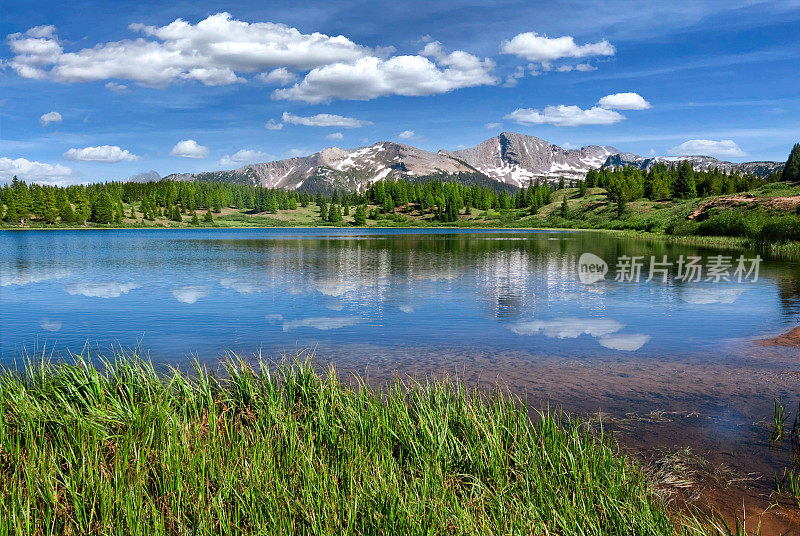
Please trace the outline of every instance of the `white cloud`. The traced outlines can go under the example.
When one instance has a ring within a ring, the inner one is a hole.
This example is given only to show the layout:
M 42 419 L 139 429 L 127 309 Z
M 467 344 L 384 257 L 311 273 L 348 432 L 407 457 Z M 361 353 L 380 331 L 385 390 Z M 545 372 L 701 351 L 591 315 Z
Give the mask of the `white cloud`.
M 270 119 L 265 125 L 265 128 L 269 130 L 279 130 L 283 128 L 283 124 L 278 122 L 274 119 Z
M 597 70 L 597 68 L 589 63 L 582 63 L 575 65 L 562 65 L 555 69 L 559 72 L 573 72 L 571 71 L 587 72 Z
M 264 290 L 263 286 L 251 280 L 243 279 L 225 278 L 220 280 L 220 285 L 225 288 L 231 289 L 240 294 L 250 294 L 259 293 Z
M 589 109 L 582 109 L 576 106 L 557 105 L 559 106 L 547 106 L 542 110 L 527 108 L 520 108 L 504 117 L 522 125 L 539 124 L 550 124 L 558 126 L 603 125 L 613 124 L 621 121 L 626 118 L 617 112 L 597 106 Z
M 138 283 L 122 283 L 111 281 L 101 282 L 79 283 L 71 284 L 66 287 L 66 291 L 71 295 L 81 295 L 89 297 L 108 298 L 113 298 L 118 297 L 140 287 Z
M 398 134 L 398 138 L 401 139 L 410 139 L 415 137 L 415 132 L 410 130 L 404 130 Z
M 615 54 L 615 47 L 605 40 L 578 46 L 572 36 L 566 36 L 555 38 L 551 38 L 532 32 L 525 32 L 517 35 L 510 40 L 502 41 L 500 49 L 503 54 L 511 54 L 525 59 L 531 62 L 545 63 L 564 58 L 580 58 L 596 56 L 611 56 Z
M 321 127 L 358 128 L 367 125 L 371 125 L 371 122 L 343 116 L 331 114 L 320 114 L 305 117 L 296 115 L 287 112 L 283 112 L 282 117 L 282 123 L 308 126 Z
M 297 79 L 297 75 L 293 73 L 284 67 L 280 67 L 269 72 L 258 75 L 258 78 L 262 81 L 269 84 L 275 84 L 283 86 Z
M 42 318 L 40 321 L 40 325 L 43 329 L 48 331 L 55 332 L 60 331 L 62 327 L 62 322 L 57 320 L 51 320 L 47 318 Z
M 58 123 L 62 122 L 62 117 L 60 113 L 53 111 L 41 115 L 40 122 L 42 126 L 46 126 L 51 123 Z
M 341 132 L 333 132 L 335 133 L 327 134 L 326 138 L 334 140 L 342 140 L 344 136 Z
M 23 34 L 17 33 L 8 36 L 8 43 L 15 57 L 8 64 L 23 78 L 51 79 L 69 83 L 114 79 L 129 80 L 145 86 L 166 86 L 178 80 L 195 80 L 207 85 L 223 85 L 244 81 L 237 73 L 261 73 L 280 67 L 305 70 L 338 62 L 351 62 L 370 53 L 370 49 L 356 44 L 343 36 L 328 36 L 320 33 L 304 34 L 295 28 L 270 22 L 250 23 L 233 19 L 227 12 L 210 16 L 194 25 L 179 18 L 163 27 L 132 23 L 128 29 L 142 33 L 144 37 L 102 43 L 72 52 L 65 52 L 52 26 L 32 28 Z
M 513 324 L 510 328 L 513 332 L 522 335 L 532 335 L 542 332 L 547 338 L 576 338 L 584 334 L 590 335 L 594 337 L 601 337 L 618 331 L 624 327 L 621 323 L 608 319 L 561 318 L 550 320 L 538 320 Z
M 636 334 L 617 334 L 600 337 L 599 341 L 600 345 L 610 349 L 622 351 L 635 351 L 639 349 L 651 339 L 650 335 Z
M 71 182 L 79 177 L 71 168 L 58 164 L 50 164 L 32 161 L 22 158 L 12 159 L 5 157 L 0 157 L 0 182 L 11 181 L 15 175 L 20 179 L 32 182 L 54 184 L 59 185 Z
M 128 90 L 128 86 L 124 84 L 115 83 L 115 82 L 110 81 L 105 84 L 105 88 L 109 89 L 111 91 L 118 93 L 122 93 Z
M 219 162 L 219 166 L 228 166 L 245 164 L 268 161 L 276 159 L 272 155 L 256 150 L 242 149 L 231 155 L 226 155 L 221 158 Z
M 737 157 L 746 156 L 747 153 L 740 148 L 732 139 L 718 141 L 701 139 L 694 139 L 685 142 L 668 150 L 669 155 L 682 156 L 690 156 L 697 155 L 727 157 Z
M 486 129 L 493 130 L 494 130 L 498 129 L 502 127 L 502 123 L 496 122 L 489 122 L 484 125 Z
M 122 161 L 134 161 L 139 159 L 140 157 L 116 146 L 103 145 L 103 146 L 79 148 L 72 148 L 66 151 L 63 155 L 66 159 L 76 161 L 87 161 L 111 163 L 116 163 Z
M 172 289 L 173 296 L 180 302 L 188 304 L 193 304 L 200 299 L 209 296 L 209 291 L 208 287 L 200 285 L 189 285 L 187 286 L 176 287 Z
M 195 140 L 190 139 L 180 141 L 174 146 L 170 153 L 170 155 L 179 157 L 188 158 L 202 159 L 207 157 L 209 153 L 209 149 L 207 147 L 199 145 Z
M 283 319 L 283 315 L 278 313 L 275 313 L 271 314 L 265 315 L 265 320 L 271 324 L 274 324 L 282 321 Z
M 388 95 L 421 96 L 446 93 L 461 88 L 495 84 L 499 81 L 490 74 L 496 64 L 489 58 L 481 59 L 463 51 L 456 51 L 445 55 L 440 46 L 432 48 L 429 43 L 422 52 L 433 57 L 434 61 L 422 55 L 407 55 L 395 56 L 385 59 L 374 56 L 363 57 L 352 63 L 336 63 L 312 69 L 301 82 L 291 87 L 274 91 L 273 98 L 303 101 L 309 103 L 325 102 L 336 99 L 367 100 Z
M 746 289 L 738 288 L 714 287 L 716 288 L 693 287 L 684 290 L 680 295 L 680 298 L 687 303 L 698 305 L 718 304 L 732 304 Z
M 293 148 L 289 150 L 287 154 L 291 157 L 295 158 L 296 157 L 302 157 L 308 155 L 309 151 L 308 149 L 298 148 Z
M 218 13 L 193 24 L 180 19 L 161 27 L 136 23 L 128 26 L 131 31 L 140 33 L 141 37 L 98 43 L 90 47 L 66 51 L 53 26 L 32 28 L 26 32 L 8 35 L 7 42 L 14 56 L 7 64 L 21 77 L 73 83 L 97 81 L 128 81 L 150 87 L 165 87 L 180 81 L 195 81 L 211 86 L 242 83 L 255 78 L 271 84 L 286 85 L 296 78 L 294 72 L 306 73 L 302 81 L 290 87 L 273 91 L 273 98 L 296 100 L 315 103 L 337 99 L 365 100 L 393 94 L 414 96 L 440 94 L 461 88 L 498 83 L 490 73 L 496 64 L 489 58 L 482 59 L 463 51 L 446 53 L 439 42 L 428 43 L 420 54 L 389 57 L 393 47 L 373 48 L 362 46 L 341 35 L 332 37 L 321 33 L 305 34 L 290 26 L 268 22 L 250 23 L 234 19 L 227 13 Z
M 355 325 L 363 321 L 360 317 L 313 317 L 283 323 L 283 331 L 289 331 L 297 328 L 306 327 L 323 330 L 337 329 Z
M 622 110 L 642 110 L 651 108 L 651 104 L 638 94 L 634 92 L 627 92 L 608 95 L 600 99 L 598 103 L 602 108 Z

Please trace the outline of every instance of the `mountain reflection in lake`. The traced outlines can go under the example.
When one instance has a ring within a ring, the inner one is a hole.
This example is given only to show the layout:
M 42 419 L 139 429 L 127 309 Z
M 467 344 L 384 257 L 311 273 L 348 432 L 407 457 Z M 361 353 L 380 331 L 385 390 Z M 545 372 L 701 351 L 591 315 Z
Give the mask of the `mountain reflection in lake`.
M 714 415 L 727 415 L 725 422 L 750 422 L 769 414 L 772 396 L 791 392 L 797 384 L 797 350 L 754 347 L 752 339 L 785 331 L 797 324 L 800 277 L 796 264 L 765 258 L 757 282 L 715 284 L 647 281 L 647 265 L 639 283 L 613 281 L 613 266 L 623 255 L 676 259 L 681 255 L 756 255 L 749 251 L 724 251 L 588 232 L 563 232 L 324 229 L 242 230 L 145 230 L 0 232 L 0 357 L 7 366 L 26 352 L 45 347 L 56 355 L 86 349 L 103 352 L 113 345 L 146 348 L 154 361 L 185 367 L 193 357 L 216 363 L 226 350 L 275 357 L 301 349 L 315 348 L 318 360 L 383 379 L 395 374 L 457 373 L 475 381 L 502 382 L 536 400 L 550 400 L 581 411 L 705 411 L 710 421 L 699 426 L 703 442 L 726 436 L 715 432 Z M 577 259 L 587 251 L 605 260 L 612 270 L 605 280 L 587 286 L 578 281 Z

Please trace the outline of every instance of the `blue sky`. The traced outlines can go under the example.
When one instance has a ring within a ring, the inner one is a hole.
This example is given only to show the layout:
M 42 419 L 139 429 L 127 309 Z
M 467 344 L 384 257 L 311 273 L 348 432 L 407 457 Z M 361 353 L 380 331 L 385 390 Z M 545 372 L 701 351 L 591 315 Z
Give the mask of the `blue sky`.
M 382 140 L 400 141 L 431 150 L 471 146 L 504 130 L 534 135 L 568 148 L 598 143 L 641 154 L 710 154 L 729 161 L 784 160 L 793 143 L 800 141 L 800 2 L 707 1 L 703 2 L 588 1 L 410 2 L 170 2 L 166 7 L 157 2 L 3 2 L 0 84 L 0 182 L 16 174 L 29 180 L 59 184 L 123 178 L 152 168 L 161 174 L 235 168 L 250 162 L 307 154 L 328 146 L 354 147 Z

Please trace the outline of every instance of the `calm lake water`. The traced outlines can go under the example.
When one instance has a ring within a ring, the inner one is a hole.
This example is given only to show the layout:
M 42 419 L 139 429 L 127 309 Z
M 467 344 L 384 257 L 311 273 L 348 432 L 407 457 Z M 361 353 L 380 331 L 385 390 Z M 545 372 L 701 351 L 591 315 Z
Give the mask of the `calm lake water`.
M 10 365 L 26 353 L 107 352 L 111 345 L 146 349 L 153 361 L 184 367 L 195 357 L 213 364 L 230 351 L 273 358 L 302 349 L 315 349 L 317 360 L 385 379 L 394 374 L 456 373 L 476 382 L 501 382 L 537 401 L 551 400 L 572 410 L 646 414 L 651 411 L 674 412 L 673 424 L 699 445 L 757 449 L 757 418 L 771 416 L 772 396 L 783 396 L 797 404 L 800 351 L 792 349 L 759 347 L 753 341 L 797 326 L 800 309 L 800 271 L 796 263 L 764 258 L 757 276 L 735 281 L 736 258 L 755 258 L 755 251 L 711 249 L 584 232 L 307 229 L 241 230 L 144 230 L 0 232 L 0 363 Z M 605 279 L 588 285 L 579 280 L 579 259 L 583 253 L 592 253 L 610 265 Z M 679 258 L 699 257 L 706 270 L 700 283 L 676 280 Z M 616 281 L 618 259 L 624 256 L 643 256 L 640 281 Z M 707 282 L 708 266 L 716 255 L 731 256 L 730 281 Z M 649 282 L 650 256 L 673 263 L 664 282 L 661 271 Z

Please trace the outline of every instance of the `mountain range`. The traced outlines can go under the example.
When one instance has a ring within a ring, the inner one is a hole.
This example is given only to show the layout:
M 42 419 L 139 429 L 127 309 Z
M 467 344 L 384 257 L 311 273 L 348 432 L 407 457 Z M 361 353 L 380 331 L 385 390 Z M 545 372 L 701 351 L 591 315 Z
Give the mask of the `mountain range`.
M 696 170 L 718 169 L 766 175 L 781 168 L 783 164 L 778 162 L 731 163 L 707 156 L 647 157 L 622 152 L 613 147 L 592 145 L 576 149 L 565 149 L 536 137 L 512 132 L 504 132 L 473 147 L 453 151 L 441 150 L 435 153 L 404 144 L 384 141 L 350 150 L 331 147 L 308 156 L 246 165 L 234 170 L 169 175 L 163 179 L 176 180 L 223 181 L 257 185 L 274 188 L 320 190 L 364 188 L 373 182 L 390 177 L 413 180 L 433 177 L 516 187 L 526 184 L 532 180 L 557 181 L 563 178 L 568 182 L 584 178 L 588 169 L 630 165 L 646 170 L 659 163 L 673 164 L 688 159 Z

